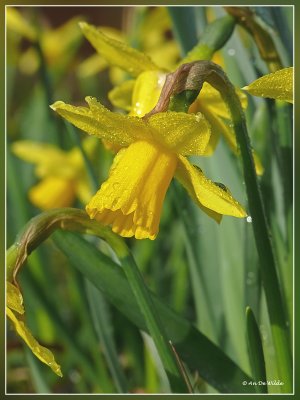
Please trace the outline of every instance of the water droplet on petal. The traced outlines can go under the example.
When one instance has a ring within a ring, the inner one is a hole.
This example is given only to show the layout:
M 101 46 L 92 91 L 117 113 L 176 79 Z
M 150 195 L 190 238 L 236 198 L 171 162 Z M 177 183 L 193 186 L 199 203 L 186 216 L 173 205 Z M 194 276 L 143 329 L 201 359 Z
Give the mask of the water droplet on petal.
M 117 197 L 113 200 L 112 205 L 112 209 L 116 208 L 118 205 L 120 198 L 121 197 Z

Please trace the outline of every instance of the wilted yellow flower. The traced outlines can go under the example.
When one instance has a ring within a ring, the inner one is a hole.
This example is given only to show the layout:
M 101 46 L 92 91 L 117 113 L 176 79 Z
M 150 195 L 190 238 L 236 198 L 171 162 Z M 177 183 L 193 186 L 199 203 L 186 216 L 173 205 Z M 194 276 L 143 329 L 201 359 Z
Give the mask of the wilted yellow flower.
M 288 67 L 269 74 L 265 75 L 246 86 L 242 89 L 253 95 L 261 97 L 271 98 L 288 102 L 293 103 L 293 67 Z
M 241 218 L 246 216 L 244 209 L 231 195 L 229 191 L 222 185 L 217 184 L 206 178 L 202 171 L 197 167 L 192 165 L 185 156 L 190 155 L 203 155 L 210 138 L 210 127 L 201 113 L 191 114 L 168 112 L 155 114 L 147 120 L 132 116 L 127 116 L 111 112 L 107 109 L 94 98 L 86 97 L 89 108 L 72 106 L 59 101 L 50 107 L 74 125 L 88 133 L 126 148 L 121 149 L 116 156 L 107 179 L 85 208 L 90 216 L 107 225 L 112 225 L 112 230 L 124 237 L 134 236 L 138 239 L 150 238 L 154 240 L 158 232 L 161 211 L 164 198 L 173 175 L 181 182 L 198 205 L 211 217 L 220 222 L 222 215 L 230 215 Z
M 17 141 L 12 144 L 12 150 L 17 156 L 26 161 L 36 165 L 35 173 L 41 179 L 39 183 L 31 188 L 29 192 L 29 198 L 34 205 L 43 210 L 55 208 L 66 207 L 72 205 L 77 197 L 84 204 L 89 200 L 92 195 L 89 182 L 82 155 L 78 147 L 68 151 L 64 151 L 51 144 L 41 143 L 25 140 Z M 95 147 L 95 141 L 91 138 L 84 140 L 83 145 L 86 152 L 91 155 Z
M 97 51 L 100 54 L 112 65 L 118 66 L 137 79 L 126 81 L 112 90 L 109 94 L 110 101 L 117 107 L 130 111 L 130 114 L 142 117 L 151 110 L 153 109 L 157 102 L 163 86 L 167 72 L 154 63 L 149 56 L 132 48 L 125 44 L 107 36 L 98 29 L 93 26 L 86 23 L 80 23 L 81 28 L 87 38 Z M 190 112 L 201 112 L 209 122 L 211 126 L 211 136 L 210 141 L 203 155 L 210 155 L 215 149 L 221 134 L 224 137 L 230 148 L 235 154 L 239 154 L 236 138 L 232 128 L 229 123 L 230 115 L 218 91 L 207 83 L 205 83 L 197 99 L 190 109 Z M 240 99 L 243 108 L 247 108 L 247 97 L 241 90 L 237 89 L 237 93 Z M 262 174 L 263 168 L 257 156 L 254 154 L 256 169 L 258 174 Z M 181 63 L 189 62 L 193 60 L 193 54 L 199 54 L 193 49 Z
M 38 343 L 24 322 L 24 315 L 25 311 L 23 305 L 23 298 L 21 293 L 17 287 L 11 283 L 7 281 L 6 284 L 6 299 L 7 297 L 6 313 L 18 335 L 23 339 L 34 355 L 51 368 L 58 376 L 62 377 L 60 366 L 57 364 L 51 351 Z

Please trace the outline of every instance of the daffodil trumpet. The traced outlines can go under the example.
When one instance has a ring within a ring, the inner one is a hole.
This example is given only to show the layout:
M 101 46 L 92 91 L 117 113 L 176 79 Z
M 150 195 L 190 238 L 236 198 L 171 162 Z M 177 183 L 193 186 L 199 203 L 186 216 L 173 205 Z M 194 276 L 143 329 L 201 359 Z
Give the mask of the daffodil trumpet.
M 106 225 L 111 225 L 113 231 L 124 237 L 134 237 L 138 239 L 155 239 L 158 233 L 161 211 L 166 192 L 173 177 L 178 179 L 201 209 L 219 223 L 223 215 L 229 215 L 242 218 L 247 215 L 242 206 L 235 200 L 227 189 L 206 178 L 202 170 L 191 164 L 185 156 L 192 155 L 203 155 L 209 142 L 210 136 L 210 126 L 201 113 L 193 114 L 187 114 L 180 112 L 160 112 L 143 119 L 133 116 L 127 116 L 111 112 L 107 109 L 94 98 L 86 97 L 89 108 L 72 106 L 59 101 L 53 104 L 51 108 L 79 128 L 90 134 L 124 147 L 117 154 L 110 170 L 108 178 L 86 206 L 86 210 L 90 217 Z

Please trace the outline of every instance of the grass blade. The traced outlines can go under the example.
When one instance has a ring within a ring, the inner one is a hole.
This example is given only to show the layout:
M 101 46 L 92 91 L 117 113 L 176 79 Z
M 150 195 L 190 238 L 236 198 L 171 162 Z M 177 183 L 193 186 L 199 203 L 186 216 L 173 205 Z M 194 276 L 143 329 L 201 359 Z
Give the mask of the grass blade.
M 92 317 L 97 334 L 103 347 L 103 349 L 108 366 L 113 378 L 115 384 L 120 394 L 128 392 L 128 386 L 126 378 L 121 368 L 116 350 L 111 339 L 110 331 L 109 333 L 107 327 L 111 325 L 110 321 L 106 321 L 107 315 L 107 310 L 104 310 L 106 306 L 106 302 L 101 293 L 95 287 L 91 282 L 86 279 L 85 284 Z
M 250 360 L 252 371 L 253 378 L 255 382 L 267 382 L 263 348 L 259 330 L 253 313 L 250 307 L 247 307 L 246 311 L 247 327 L 247 337 L 249 352 Z M 266 385 L 262 384 L 255 387 L 258 393 L 267 393 L 268 391 Z
M 229 393 L 254 393 L 254 387 L 246 387 L 241 384 L 245 380 L 251 380 L 248 376 L 216 346 L 192 325 L 169 308 L 153 294 L 150 294 L 160 317 L 163 321 L 168 335 L 181 359 L 188 365 L 191 370 L 198 370 L 201 376 L 210 384 L 222 392 Z M 53 237 L 58 248 L 65 253 L 72 265 L 85 275 L 105 296 L 115 306 L 140 329 L 147 331 L 147 326 L 139 308 L 133 296 L 129 285 L 122 269 L 109 258 L 100 252 L 92 245 L 77 235 L 69 232 L 56 232 Z

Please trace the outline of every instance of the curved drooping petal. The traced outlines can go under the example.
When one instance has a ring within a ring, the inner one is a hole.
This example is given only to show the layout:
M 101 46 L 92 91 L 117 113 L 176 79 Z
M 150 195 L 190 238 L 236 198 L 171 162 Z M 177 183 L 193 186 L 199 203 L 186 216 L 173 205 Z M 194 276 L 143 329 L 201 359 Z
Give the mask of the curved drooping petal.
M 86 207 L 87 213 L 93 218 L 107 225 L 112 225 L 112 230 L 125 237 L 135 236 L 138 240 L 146 238 L 155 239 L 158 232 L 160 216 L 163 202 L 167 189 L 174 174 L 177 162 L 177 157 L 160 146 L 150 142 L 142 141 L 137 141 L 125 149 L 120 150 L 114 160 L 108 179 L 102 185 L 100 189 L 94 196 Z
M 25 312 L 23 304 L 23 298 L 21 293 L 17 287 L 10 282 L 6 281 L 6 295 L 7 307 L 21 315 Z
M 107 109 L 93 97 L 86 97 L 86 101 L 90 107 L 78 107 L 70 105 L 60 101 L 56 102 L 50 107 L 55 111 L 78 128 L 81 129 L 87 133 L 108 141 L 122 146 L 126 146 L 137 140 L 147 139 L 149 130 L 144 121 L 136 117 L 127 116 L 111 112 Z
M 293 103 L 293 67 L 288 67 L 290 68 L 285 68 L 261 77 L 242 89 L 255 96 L 270 98 L 281 100 Z
M 212 211 L 215 213 L 223 215 L 228 215 L 240 218 L 248 216 L 243 208 L 232 196 L 225 186 L 215 183 L 207 178 L 200 169 L 193 165 L 183 156 L 179 156 L 175 177 L 181 182 L 195 202 L 202 208 L 203 207 Z
M 41 346 L 38 342 L 33 336 L 29 329 L 26 326 L 23 321 L 18 318 L 17 317 L 10 308 L 6 307 L 6 314 L 11 321 L 15 329 L 18 334 L 25 342 L 38 359 L 50 367 L 58 376 L 62 377 L 60 366 L 57 364 L 51 351 L 43 346 Z
M 206 149 L 210 136 L 210 126 L 201 113 L 193 114 L 189 114 L 178 112 L 172 112 L 157 113 L 150 117 L 148 121 L 149 125 L 152 129 L 154 138 L 175 153 L 186 155 L 202 155 Z
M 55 361 L 54 357 L 50 350 L 40 345 L 33 336 L 22 320 L 23 316 L 25 312 L 23 305 L 23 298 L 21 293 L 19 289 L 9 281 L 6 281 L 6 299 L 7 303 L 6 308 L 6 313 L 9 318 L 13 324 L 16 331 L 29 347 L 32 351 L 41 361 L 49 366 L 57 375 L 62 376 L 61 370 L 59 365 Z M 18 315 L 14 314 L 15 311 Z
M 134 49 L 122 42 L 109 37 L 95 27 L 84 22 L 80 22 L 80 26 L 84 34 L 89 41 L 99 54 L 103 56 L 109 63 L 111 65 L 119 67 L 125 70 L 133 76 L 137 76 L 144 71 L 158 69 L 148 56 L 138 50 Z
M 42 210 L 47 210 L 55 208 L 67 207 L 72 205 L 75 199 L 75 190 L 73 181 L 64 178 L 58 177 L 54 177 L 50 176 L 45 178 L 39 183 L 30 189 L 28 195 L 30 200 L 34 205 Z

